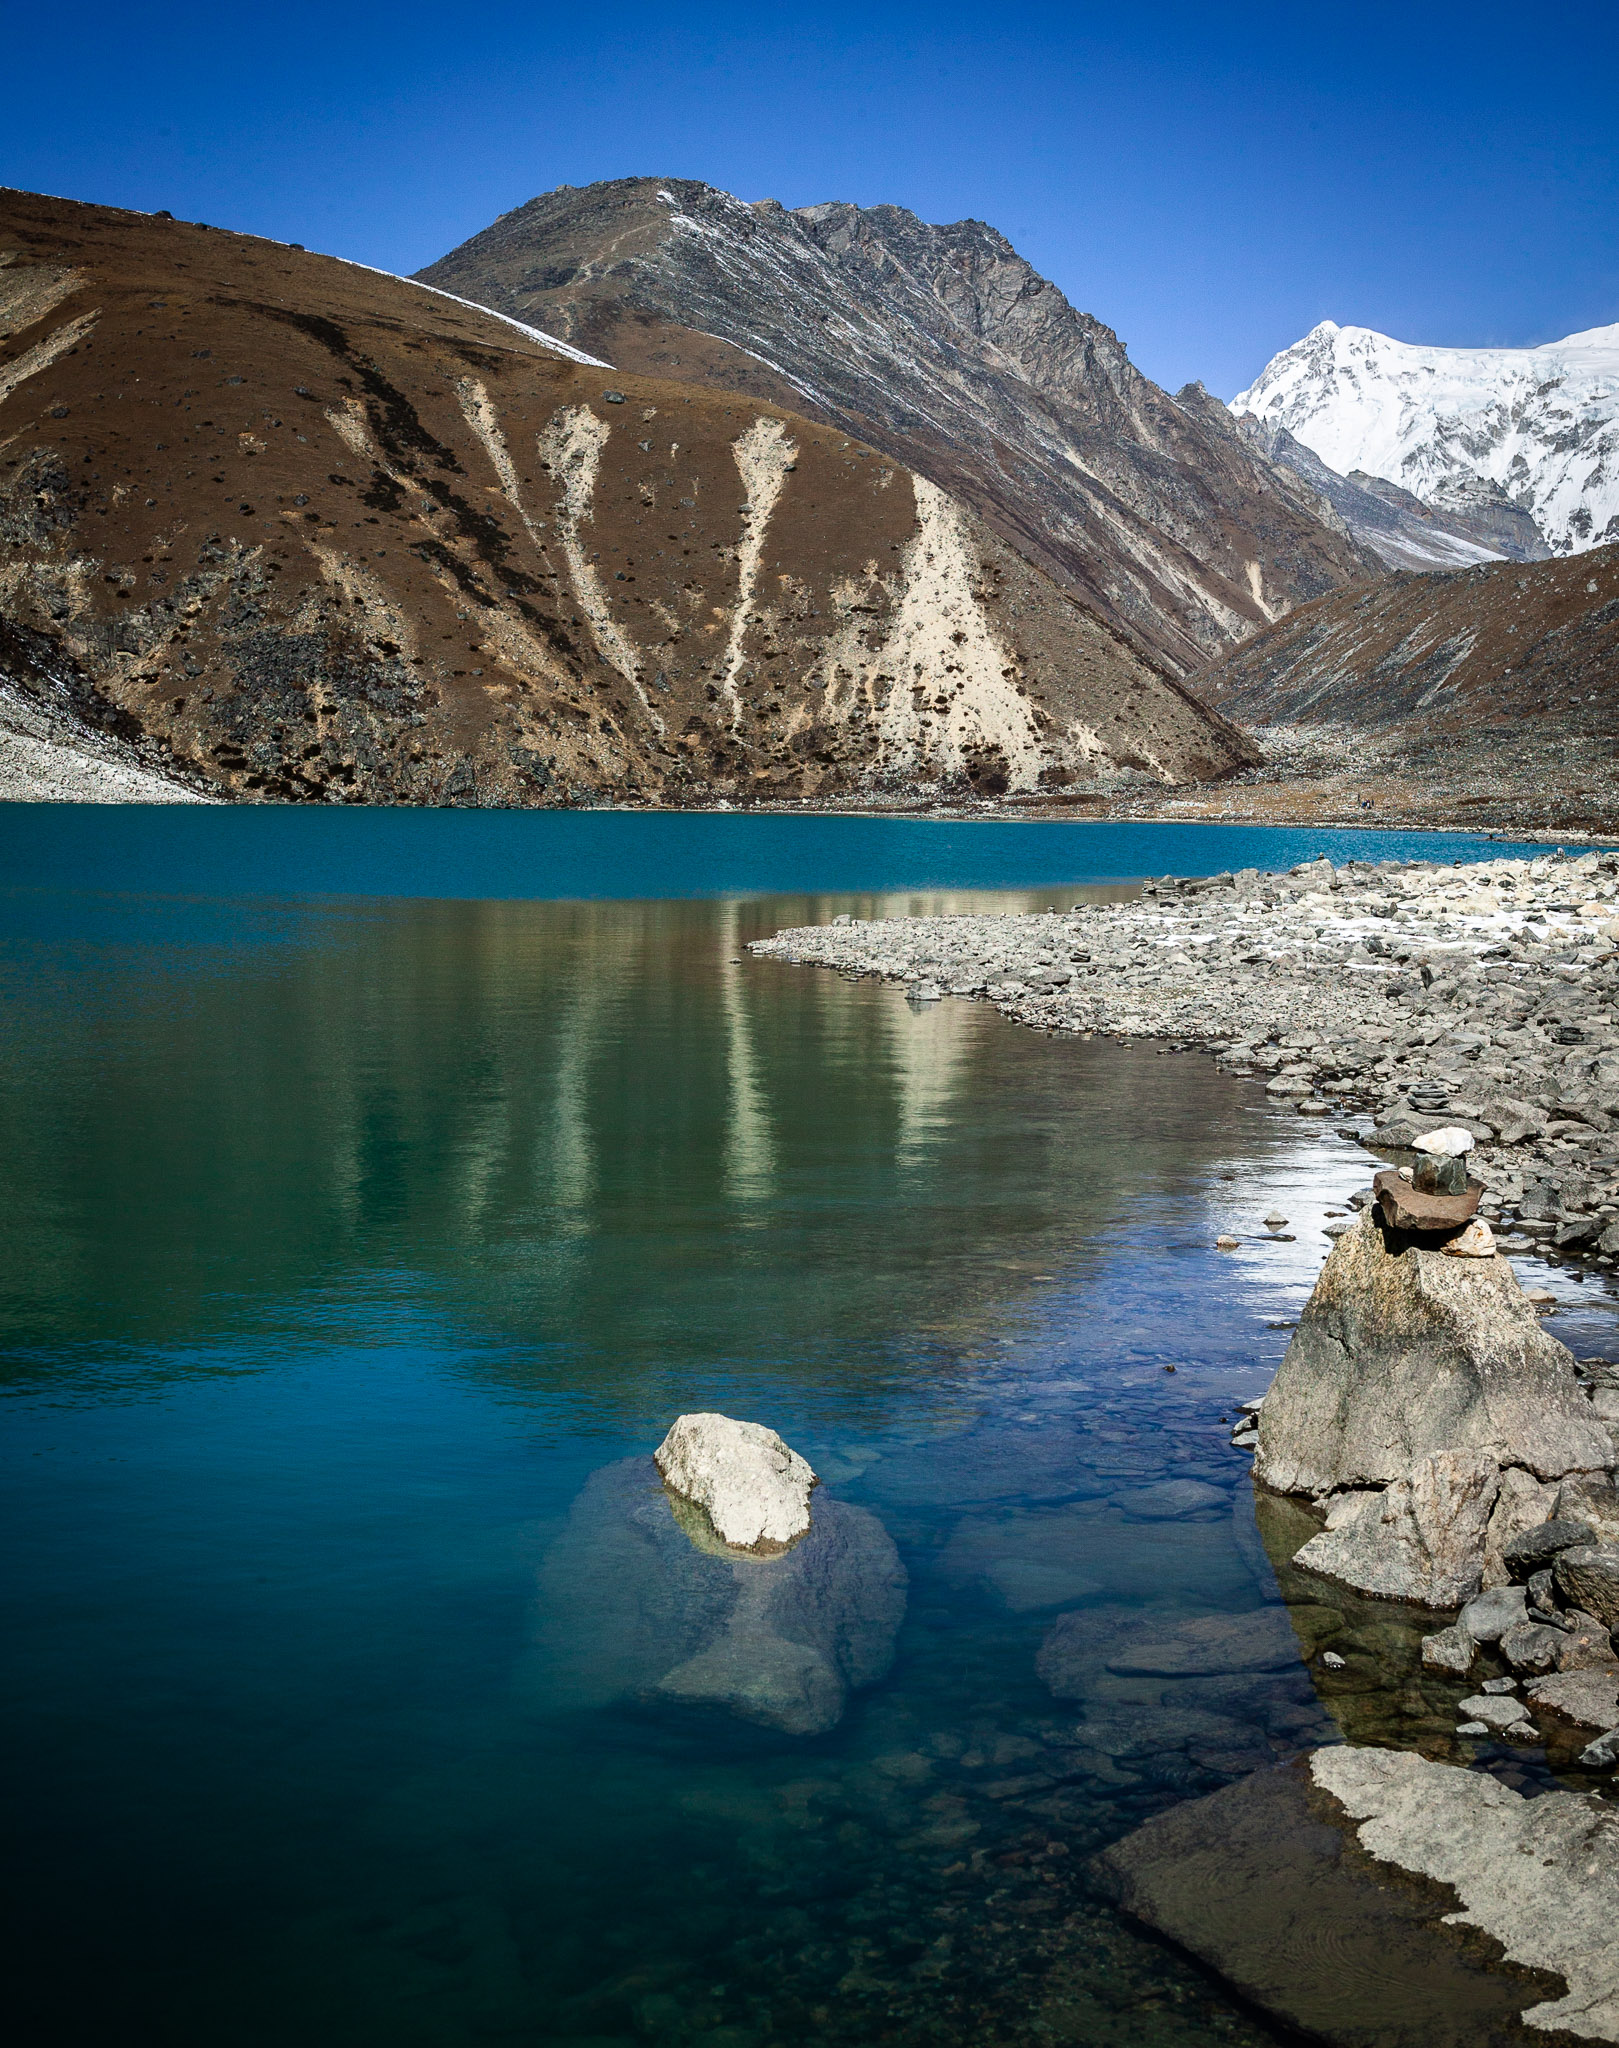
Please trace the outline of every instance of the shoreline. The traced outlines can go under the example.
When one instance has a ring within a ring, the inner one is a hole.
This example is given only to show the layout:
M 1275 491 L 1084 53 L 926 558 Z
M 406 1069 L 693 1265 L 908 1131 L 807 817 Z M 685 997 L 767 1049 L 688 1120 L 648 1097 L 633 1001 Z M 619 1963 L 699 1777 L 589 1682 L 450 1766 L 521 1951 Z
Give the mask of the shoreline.
M 1619 853 L 1591 852 L 1463 862 L 1308 862 L 1282 875 L 1251 870 L 1205 878 L 1148 880 L 1138 902 L 1035 913 L 906 917 L 785 929 L 749 945 L 752 954 L 900 983 L 922 1005 L 950 995 L 989 1001 L 1013 1022 L 1054 1034 L 1162 1039 L 1170 1050 L 1206 1049 L 1228 1074 L 1263 1077 L 1268 1095 L 1378 1151 L 1402 1151 L 1424 1128 L 1464 1124 L 1475 1139 L 1469 1163 L 1484 1186 L 1480 1214 L 1501 1230 L 1500 1249 L 1614 1268 L 1619 1248 Z

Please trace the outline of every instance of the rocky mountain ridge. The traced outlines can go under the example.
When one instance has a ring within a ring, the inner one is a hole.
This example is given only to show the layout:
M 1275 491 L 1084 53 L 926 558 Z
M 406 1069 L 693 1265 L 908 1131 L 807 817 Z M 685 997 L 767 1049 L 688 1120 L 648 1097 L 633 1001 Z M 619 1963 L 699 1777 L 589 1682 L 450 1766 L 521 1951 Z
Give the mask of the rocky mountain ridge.
M 1201 407 L 1181 405 L 1137 371 L 1113 331 L 1074 307 L 995 230 L 976 220 L 934 227 L 896 206 L 750 204 L 694 180 L 630 178 L 548 193 L 511 212 L 419 274 L 421 279 L 542 326 L 625 369 L 750 392 L 855 433 L 971 506 L 1008 541 L 1173 673 L 1186 673 L 1303 600 L 1380 571 L 1379 560 L 1322 515 L 1319 502 L 1241 437 L 1213 429 Z
M 164 762 L 193 788 L 264 800 L 525 804 L 982 795 L 1217 776 L 1256 757 L 1243 739 L 939 488 L 847 434 L 762 401 L 610 370 L 544 334 L 409 281 L 257 239 L 161 218 L 6 192 L 0 210 L 0 681 L 41 731 L 97 732 L 146 771 Z
M 1361 469 L 1342 476 L 1284 427 L 1263 422 L 1254 414 L 1238 416 L 1237 427 L 1275 463 L 1292 471 L 1314 490 L 1352 535 L 1392 570 L 1452 569 L 1496 559 L 1539 560 L 1551 553 L 1530 515 L 1498 494 L 1470 509 L 1454 505 L 1440 511 L 1399 486 Z
M 1362 470 L 1409 491 L 1438 511 L 1475 517 L 1513 506 L 1530 513 L 1552 553 L 1572 554 L 1619 538 L 1619 325 L 1595 328 L 1537 348 L 1473 349 L 1414 346 L 1364 328 L 1325 322 L 1272 359 L 1252 385 L 1231 400 L 1232 411 L 1286 429 L 1340 475 Z

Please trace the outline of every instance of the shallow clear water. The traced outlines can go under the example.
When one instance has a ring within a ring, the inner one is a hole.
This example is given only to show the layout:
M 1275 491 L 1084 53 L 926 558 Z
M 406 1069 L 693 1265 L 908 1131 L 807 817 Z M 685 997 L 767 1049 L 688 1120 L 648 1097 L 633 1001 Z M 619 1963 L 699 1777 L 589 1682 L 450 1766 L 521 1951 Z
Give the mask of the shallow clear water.
M 537 839 L 473 813 L 370 825 L 348 813 L 0 813 L 0 1357 L 5 1456 L 9 1994 L 31 2041 L 266 2044 L 654 2043 L 1253 2042 L 1270 2038 L 1215 1985 L 1116 1921 L 1087 1874 L 1086 1855 L 1151 1812 L 1331 1731 L 1303 1665 L 1216 1685 L 1109 1671 L 1118 1634 L 1277 1601 L 1224 1415 L 1266 1381 L 1325 1249 L 1319 1212 L 1364 1177 L 1364 1156 L 1190 1056 L 1042 1038 L 966 1002 L 915 1012 L 890 989 L 745 958 L 747 938 L 849 909 L 1025 902 L 1126 873 L 1297 860 L 1332 834 L 1111 840 L 1096 827 L 892 827 L 879 821 L 550 819 Z M 649 1452 L 678 1411 L 709 1407 L 770 1422 L 896 1542 L 909 1584 L 892 1667 L 825 1733 L 799 1738 L 610 1691 L 625 1625 L 661 1626 L 580 1495 L 602 1468 Z M 1211 1250 L 1280 1200 L 1295 1241 Z M 1198 1483 L 1176 1515 L 1141 1491 L 1166 1477 Z

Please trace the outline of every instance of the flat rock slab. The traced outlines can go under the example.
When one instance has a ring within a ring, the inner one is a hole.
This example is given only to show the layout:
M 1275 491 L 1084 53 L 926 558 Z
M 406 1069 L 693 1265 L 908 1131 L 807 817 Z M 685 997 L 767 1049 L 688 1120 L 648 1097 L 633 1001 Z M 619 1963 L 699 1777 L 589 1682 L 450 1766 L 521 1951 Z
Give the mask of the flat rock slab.
M 1396 1230 L 1440 1234 L 1458 1230 L 1476 1215 L 1482 1193 L 1482 1186 L 1470 1186 L 1462 1193 L 1451 1195 L 1419 1191 L 1396 1172 L 1384 1171 L 1374 1175 L 1373 1188 L 1388 1224 Z
M 1228 1509 L 1230 1498 L 1224 1489 L 1193 1479 L 1169 1479 L 1137 1488 L 1124 1489 L 1110 1497 L 1112 1504 L 1136 1519 L 1173 1519 L 1193 1513 Z
M 1554 1712 L 1577 1726 L 1605 1731 L 1619 1726 L 1619 1673 L 1593 1670 L 1576 1670 L 1552 1674 L 1531 1682 L 1526 1691 L 1536 1708 Z M 1615 1938 L 1619 1940 L 1619 1928 L 1615 1928 Z
M 1457 1903 L 1448 1889 L 1381 1866 L 1364 1852 L 1343 1809 L 1313 1782 L 1306 1758 L 1170 1809 L 1103 1853 L 1095 1868 L 1123 1909 L 1196 1957 L 1254 2004 L 1330 2048 L 1499 2048 L 1545 2038 L 1522 2025 L 1523 2010 L 1563 1990 L 1562 1980 L 1494 1964 L 1490 1945 L 1469 1930 L 1447 1927 L 1441 1917 Z
M 1461 1700 L 1455 1710 L 1461 1719 L 1482 1721 L 1494 1729 L 1505 1730 L 1526 1720 L 1529 1712 L 1522 1700 L 1514 1694 L 1481 1694 Z
M 1285 1607 L 1271 1606 L 1244 1614 L 1203 1617 L 1189 1621 L 1171 1633 L 1160 1632 L 1143 1641 L 1127 1644 L 1108 1654 L 1106 1667 L 1114 1673 L 1173 1676 L 1205 1676 L 1282 1670 L 1300 1661 L 1303 1652 Z
M 1500 1944 L 1506 1963 L 1564 1980 L 1551 1997 L 1525 2007 L 1524 2018 L 1531 2026 L 1588 2040 L 1619 2041 L 1619 1814 L 1594 1798 L 1563 1792 L 1527 1799 L 1487 1775 L 1433 1762 L 1409 1752 L 1346 1747 L 1315 1752 L 1310 1761 L 1311 1778 L 1358 1824 L 1359 1846 L 1380 1861 L 1450 1888 L 1461 1902 L 1456 1924 L 1473 1927 Z

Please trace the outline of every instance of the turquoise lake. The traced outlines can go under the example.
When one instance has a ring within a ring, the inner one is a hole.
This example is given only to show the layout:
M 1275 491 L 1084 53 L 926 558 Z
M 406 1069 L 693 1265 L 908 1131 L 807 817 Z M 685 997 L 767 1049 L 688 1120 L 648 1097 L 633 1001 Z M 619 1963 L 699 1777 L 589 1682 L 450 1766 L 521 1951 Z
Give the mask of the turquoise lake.
M 8 2000 L 27 2042 L 245 2048 L 790 2048 L 790 2044 L 1251 2044 L 1279 2039 L 1210 1979 L 1120 1921 L 1088 1877 L 1087 1856 L 1166 1805 L 1335 1734 L 1347 1712 L 1301 1660 L 1213 1696 L 1109 1670 L 1119 1629 L 1277 1605 L 1279 1590 L 1225 1417 L 1266 1384 L 1325 1252 L 1321 1214 L 1366 1178 L 1367 1155 L 1188 1053 L 1039 1036 L 965 1001 L 914 1010 L 892 988 L 747 958 L 748 939 L 836 915 L 1107 899 L 1145 875 L 1350 857 L 1478 858 L 1500 849 L 1456 835 L 746 817 L 0 806 L 0 1371 L 4 1424 Z M 608 1492 L 691 1409 L 716 1409 L 776 1427 L 903 1566 L 903 1609 L 882 1670 L 822 1732 L 797 1736 L 621 1683 L 627 1649 L 685 1624 L 658 1586 L 628 1574 Z M 1611 1341 L 1611 1298 L 1563 1277 L 1566 1338 Z M 1295 1236 L 1220 1255 L 1213 1238 L 1280 1203 Z

